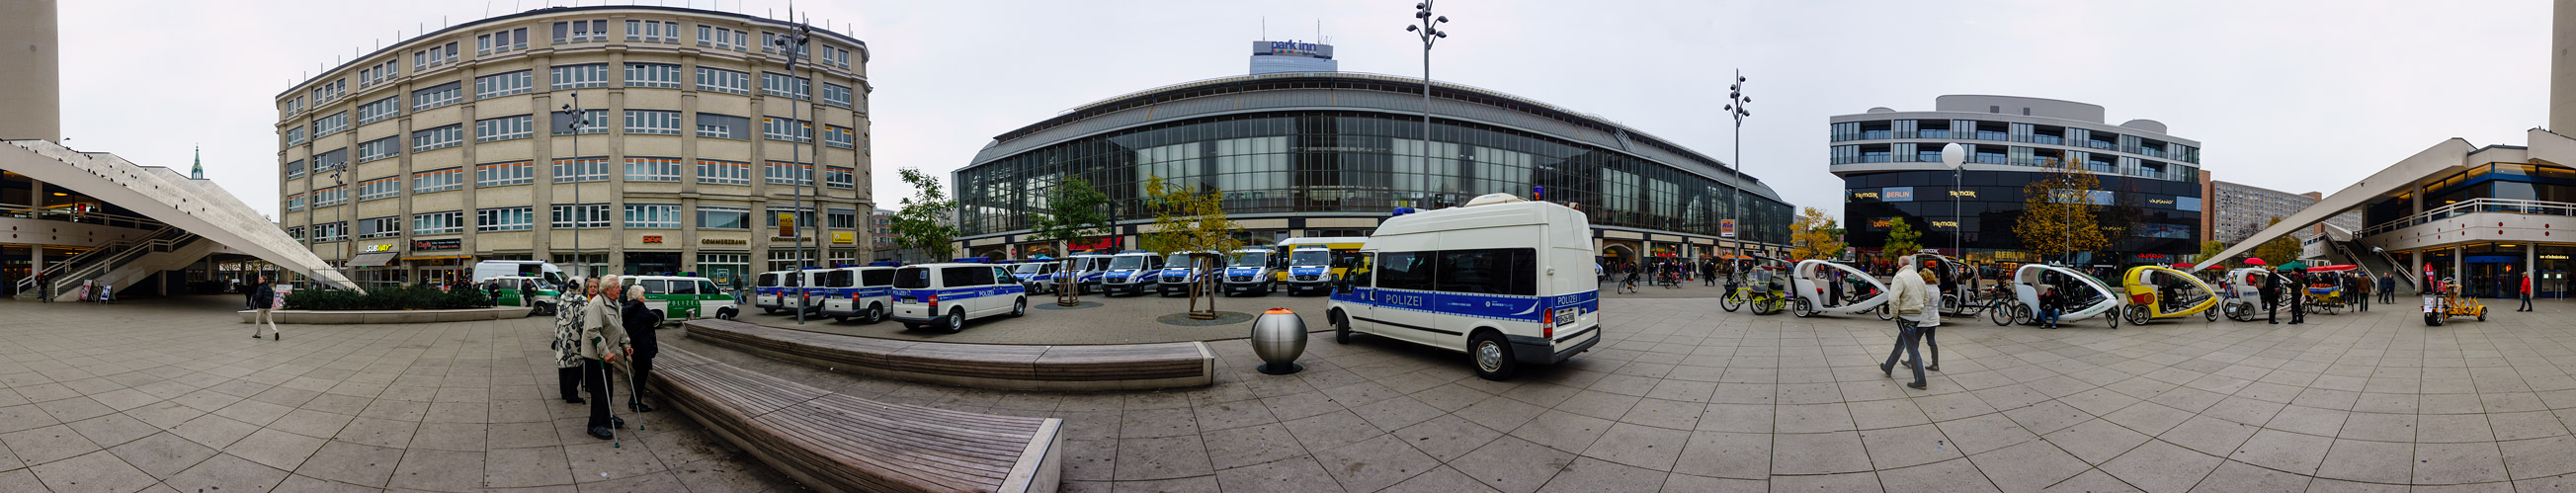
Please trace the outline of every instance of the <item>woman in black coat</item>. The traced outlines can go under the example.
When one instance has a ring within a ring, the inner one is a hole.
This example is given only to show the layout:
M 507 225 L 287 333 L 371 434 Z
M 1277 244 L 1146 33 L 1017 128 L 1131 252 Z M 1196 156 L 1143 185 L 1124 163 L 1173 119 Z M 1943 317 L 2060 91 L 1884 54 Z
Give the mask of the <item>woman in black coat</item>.
M 638 394 L 630 398 L 630 409 L 636 412 L 649 412 L 654 409 L 642 401 L 641 396 L 649 380 L 653 361 L 658 352 L 655 330 L 660 324 L 662 317 L 650 309 L 643 300 L 643 289 L 640 285 L 628 288 L 626 299 L 621 309 L 621 323 L 633 350 L 629 364 L 631 370 L 630 389 Z

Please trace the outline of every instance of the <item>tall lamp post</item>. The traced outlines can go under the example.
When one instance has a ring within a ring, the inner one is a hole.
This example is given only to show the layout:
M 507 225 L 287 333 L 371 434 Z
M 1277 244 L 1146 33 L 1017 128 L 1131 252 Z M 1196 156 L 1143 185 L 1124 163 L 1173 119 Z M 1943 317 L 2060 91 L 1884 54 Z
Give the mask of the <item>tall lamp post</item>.
M 806 235 L 800 223 L 810 219 L 811 211 L 806 205 L 806 187 L 811 186 L 815 173 L 813 164 L 801 163 L 804 147 L 791 143 L 791 173 L 795 195 L 794 219 L 788 225 L 791 231 L 795 231 L 796 252 L 800 260 L 813 261 L 819 258 L 806 248 Z M 785 66 L 790 84 L 794 84 L 799 55 L 805 48 L 809 40 L 810 26 L 800 22 L 787 34 L 774 38 L 773 43 L 787 59 Z M 788 89 L 791 112 L 791 123 L 804 127 L 789 126 L 786 131 L 795 137 L 811 141 L 815 132 L 810 123 L 799 121 L 803 104 L 795 102 L 797 89 L 793 87 Z M 798 282 L 797 324 L 805 324 L 809 291 L 808 283 Z M 797 279 L 802 280 L 803 262 L 798 262 Z M 810 98 L 810 81 L 804 91 Z M 817 239 L 817 250 L 823 246 Z M 819 147 L 816 151 L 819 160 Z
M 578 91 L 569 94 L 573 102 L 561 106 L 562 115 L 557 120 L 565 122 L 558 127 L 569 129 L 572 136 L 574 162 L 573 195 L 575 205 L 570 210 L 573 216 L 570 224 L 574 230 L 574 251 L 572 256 L 574 265 L 573 277 L 577 279 L 583 278 L 586 267 L 586 254 L 582 251 L 580 231 L 587 211 L 580 198 L 581 184 L 581 168 L 579 146 L 581 133 L 590 127 L 587 111 L 578 101 Z
M 355 275 L 353 263 L 357 255 L 355 236 L 352 230 L 357 224 L 356 211 L 356 200 L 352 197 L 342 173 L 349 170 L 345 166 L 332 172 L 332 176 L 343 197 L 343 202 L 347 205 L 341 237 L 346 247 L 347 256 L 340 269 L 346 277 Z M 359 282 L 352 276 L 349 280 L 353 285 Z
M 1962 247 L 1961 238 L 1964 233 L 1960 204 L 1961 173 L 1966 160 L 1966 154 L 1962 145 L 1955 143 L 1946 143 L 1942 150 L 1942 162 L 1953 171 L 1954 185 L 1949 194 L 1953 202 L 1953 224 L 1952 228 L 1953 244 L 1953 254 L 1965 259 L 1965 253 Z
M 1741 196 L 1746 188 L 1741 175 L 1741 129 L 1744 121 L 1750 114 L 1747 106 L 1751 99 L 1743 94 L 1743 89 L 1747 79 L 1738 68 L 1735 73 L 1735 79 L 1730 86 L 1730 103 L 1723 109 L 1728 112 L 1734 123 L 1734 160 L 1729 167 L 1734 179 L 1734 189 L 1730 195 L 1730 214 L 1739 229 L 1745 227 L 1741 219 L 1744 215 L 1741 206 Z M 1741 256 L 1745 251 L 1742 235 L 1736 235 L 1736 253 Z
M 1439 29 L 1439 25 L 1444 24 L 1449 20 L 1444 16 L 1438 16 L 1433 13 L 1433 0 L 1424 0 L 1418 4 L 1415 16 L 1420 24 L 1406 26 L 1406 31 L 1416 33 L 1421 40 L 1423 48 L 1423 58 L 1424 134 L 1422 154 L 1427 163 L 1431 159 L 1432 147 L 1431 142 L 1432 136 L 1431 93 L 1432 87 L 1429 58 L 1431 50 L 1437 41 L 1446 37 L 1446 32 Z

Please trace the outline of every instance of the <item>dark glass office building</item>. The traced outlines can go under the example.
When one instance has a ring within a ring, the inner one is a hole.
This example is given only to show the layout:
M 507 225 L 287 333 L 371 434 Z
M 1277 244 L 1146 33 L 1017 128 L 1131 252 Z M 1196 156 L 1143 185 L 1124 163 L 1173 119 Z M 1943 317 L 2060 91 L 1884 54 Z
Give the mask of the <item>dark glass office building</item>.
M 2023 213 L 2026 185 L 2048 178 L 2047 168 L 2077 161 L 2097 176 L 2102 187 L 2090 199 L 2099 206 L 2096 225 L 2112 242 L 2107 249 L 2078 255 L 2075 261 L 2088 265 L 2173 264 L 2198 253 L 2204 201 L 2198 143 L 2166 135 L 2164 123 L 2136 119 L 2116 126 L 2105 124 L 2101 106 L 2057 100 L 2004 96 L 1951 95 L 1938 98 L 1935 111 L 1906 113 L 1878 107 L 1866 113 L 1830 117 L 1829 169 L 1846 182 L 1845 219 L 1848 242 L 1863 253 L 1879 253 L 1895 220 L 1923 233 L 1919 245 L 1970 259 L 2013 262 L 2042 260 L 2025 251 L 2014 230 Z M 1941 157 L 1945 144 L 1961 145 L 1966 162 L 1956 177 Z
M 1056 184 L 1078 175 L 1111 197 L 1119 235 L 1071 248 L 1136 248 L 1137 227 L 1153 221 L 1141 198 L 1152 176 L 1221 190 L 1229 216 L 1245 227 L 1256 245 L 1294 237 L 1366 235 L 1396 207 L 1429 208 L 1456 205 L 1483 193 L 1507 193 L 1575 206 L 1589 215 L 1601 256 L 1614 259 L 1647 256 L 1692 257 L 1733 251 L 1738 239 L 1755 251 L 1779 251 L 1787 242 L 1792 208 L 1756 178 L 1738 177 L 1724 163 L 1605 119 L 1493 91 L 1441 83 L 1432 92 L 1433 125 L 1426 145 L 1420 80 L 1366 74 L 1298 73 L 1230 77 L 1162 87 L 1093 103 L 997 137 L 968 166 L 954 173 L 964 251 L 978 255 L 1021 257 L 1055 252 L 1057 247 L 1028 235 L 1031 215 L 1042 211 Z M 1722 235 L 1720 221 L 1733 217 L 1740 202 L 1739 239 Z

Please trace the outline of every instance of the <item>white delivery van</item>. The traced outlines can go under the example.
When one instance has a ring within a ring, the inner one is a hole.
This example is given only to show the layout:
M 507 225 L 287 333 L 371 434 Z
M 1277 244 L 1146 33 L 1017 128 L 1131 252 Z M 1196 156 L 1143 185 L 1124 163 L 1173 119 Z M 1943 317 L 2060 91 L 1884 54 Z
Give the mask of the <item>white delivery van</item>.
M 1600 342 L 1598 286 L 1592 279 L 1589 223 L 1581 213 L 1557 204 L 1525 201 L 1509 194 L 1487 194 L 1460 207 L 1403 214 L 1386 220 L 1367 241 L 1327 303 L 1327 321 L 1336 329 L 1336 342 L 1347 342 L 1351 333 L 1365 333 L 1469 354 L 1477 375 L 1490 380 L 1508 380 L 1521 364 L 1555 364 Z
M 568 283 L 568 278 L 560 268 L 550 263 L 530 260 L 488 260 L 475 263 L 470 282 L 479 283 L 494 277 L 519 276 L 540 278 L 550 285 L 556 287 L 562 287 Z
M 1007 269 L 996 265 L 963 263 L 936 263 L 901 267 L 895 270 L 891 295 L 893 303 L 892 317 L 909 329 L 931 327 L 950 333 L 960 332 L 967 320 L 995 315 L 1021 316 L 1026 313 L 1027 303 L 1024 289 Z
M 1275 279 L 1279 262 L 1275 260 L 1272 249 L 1263 247 L 1245 247 L 1230 253 L 1230 258 L 1222 272 L 1223 293 L 1230 296 L 1239 293 L 1252 293 L 1265 296 L 1275 290 Z
M 846 321 L 855 316 L 868 324 L 883 321 L 889 315 L 892 280 L 897 267 L 881 266 L 838 268 L 825 272 L 822 282 L 826 295 L 821 313 L 838 321 Z
M 1100 284 L 1103 295 L 1113 297 L 1121 293 L 1141 294 L 1157 288 L 1163 259 L 1149 252 L 1132 251 L 1116 254 L 1109 258 L 1103 272 Z

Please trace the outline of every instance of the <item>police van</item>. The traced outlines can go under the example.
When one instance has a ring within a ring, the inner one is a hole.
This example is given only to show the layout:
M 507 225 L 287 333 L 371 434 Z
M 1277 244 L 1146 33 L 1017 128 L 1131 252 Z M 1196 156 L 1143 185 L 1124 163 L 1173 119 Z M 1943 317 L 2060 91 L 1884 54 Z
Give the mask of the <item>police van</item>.
M 717 317 L 720 313 L 736 310 L 736 298 L 719 290 L 711 279 L 700 277 L 632 275 L 620 277 L 621 281 L 644 287 L 645 306 L 666 321 L 682 321 L 691 319 Z
M 1230 296 L 1240 293 L 1251 293 L 1266 295 L 1275 290 L 1275 280 L 1276 268 L 1281 262 L 1276 261 L 1272 249 L 1261 247 L 1245 247 L 1230 253 L 1230 259 L 1222 272 L 1223 293 Z
M 1293 238 L 1282 243 L 1287 255 L 1284 273 L 1290 296 L 1308 293 L 1326 293 L 1330 291 L 1333 282 L 1346 273 L 1346 253 L 1356 251 L 1364 242 L 1365 238 Z
M 1163 259 L 1148 252 L 1132 251 L 1114 255 L 1109 258 L 1103 270 L 1101 289 L 1104 296 L 1115 296 L 1121 293 L 1141 294 L 1158 288 Z
M 784 311 L 792 313 L 795 308 L 800 307 L 809 312 L 819 310 L 824 293 L 818 289 L 806 289 L 810 287 L 819 286 L 823 274 L 830 268 L 810 267 L 795 271 L 778 271 L 763 273 L 758 277 L 759 287 L 755 299 L 755 305 L 770 315 Z M 800 304 L 798 300 L 801 293 L 805 301 Z
M 1365 333 L 1469 354 L 1477 375 L 1488 380 L 1508 380 L 1522 364 L 1556 364 L 1599 343 L 1598 289 L 1591 272 L 1592 245 L 1588 222 L 1580 212 L 1552 203 L 1526 201 L 1509 194 L 1487 194 L 1458 207 L 1402 214 L 1384 221 L 1354 258 L 1345 280 L 1337 282 L 1327 304 L 1327 321 L 1334 327 L 1336 342 L 1347 343 L 1352 333 Z
M 968 320 L 996 315 L 1022 316 L 1027 312 L 1027 300 L 1024 290 L 1008 270 L 994 265 L 961 263 L 938 263 L 902 267 L 895 270 L 891 295 L 893 306 L 892 317 L 909 329 L 932 327 L 951 334 L 961 331 Z
M 1204 277 L 1223 267 L 1196 264 L 1203 261 L 1191 258 L 1194 254 L 1190 252 L 1173 253 L 1162 262 L 1163 267 L 1159 272 L 1159 281 L 1156 287 L 1158 296 L 1169 296 L 1175 293 L 1188 294 L 1190 285 L 1201 282 Z M 1213 252 L 1195 252 L 1195 255 L 1223 257 Z
M 868 324 L 882 321 L 889 315 L 892 281 L 896 267 L 884 266 L 838 268 L 825 272 L 821 284 L 825 292 L 821 313 L 838 321 L 847 321 L 855 316 Z
M 1012 272 L 1016 279 L 1031 293 L 1047 292 L 1046 289 L 1050 288 L 1053 275 L 1062 264 L 1054 260 L 1027 260 L 1012 266 Z
M 558 288 L 544 279 L 526 276 L 500 276 L 486 279 L 497 293 L 495 305 L 513 307 L 526 306 L 534 308 L 531 313 L 535 315 L 552 315 L 561 292 Z
M 788 291 L 789 283 L 794 280 L 793 271 L 774 271 L 757 274 L 755 285 L 754 306 L 762 310 L 766 314 L 773 314 L 785 308 L 782 293 Z
M 1085 253 L 1072 255 L 1065 258 L 1064 265 L 1057 274 L 1059 283 L 1065 277 L 1070 277 L 1072 285 L 1078 290 L 1076 294 L 1087 294 L 1097 290 L 1103 272 L 1103 268 L 1109 259 L 1107 255 Z M 1050 288 L 1050 292 L 1055 291 L 1055 288 Z

